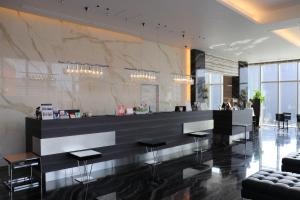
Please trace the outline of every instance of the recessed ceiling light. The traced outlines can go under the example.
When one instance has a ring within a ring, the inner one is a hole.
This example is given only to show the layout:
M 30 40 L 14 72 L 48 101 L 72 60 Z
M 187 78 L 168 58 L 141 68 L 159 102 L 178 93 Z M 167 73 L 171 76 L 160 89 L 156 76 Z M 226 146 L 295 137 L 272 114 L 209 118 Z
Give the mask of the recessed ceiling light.
M 243 15 L 248 18 L 252 21 L 259 24 L 264 24 L 278 22 L 298 18 L 300 17 L 300 0 L 216 0 L 225 6 Z
M 221 3 L 227 7 L 228 7 L 238 12 L 247 17 L 253 21 L 261 24 L 265 23 L 264 14 L 260 7 L 258 6 L 254 3 L 247 0 L 217 0 Z
M 254 45 L 259 44 L 263 42 L 264 42 L 264 41 L 269 39 L 269 37 L 264 37 L 256 39 L 253 43 Z
M 241 40 L 232 42 L 230 45 L 232 47 L 237 45 L 241 45 L 246 44 L 252 41 L 252 39 L 244 39 L 246 40 Z
M 272 32 L 274 33 L 291 43 L 299 47 L 300 47 L 300 28 L 298 27 L 290 27 L 292 28 L 288 28 L 275 30 Z
M 223 46 L 227 45 L 224 43 L 221 44 L 215 44 L 210 46 L 209 48 L 212 49 Z

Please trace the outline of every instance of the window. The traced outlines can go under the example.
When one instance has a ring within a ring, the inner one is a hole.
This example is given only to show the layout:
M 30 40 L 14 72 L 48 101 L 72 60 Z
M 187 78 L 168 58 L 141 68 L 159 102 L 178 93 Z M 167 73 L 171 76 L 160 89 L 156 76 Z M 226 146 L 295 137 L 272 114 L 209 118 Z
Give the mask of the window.
M 297 62 L 294 62 L 290 63 L 283 63 L 279 65 L 280 73 L 280 81 L 286 81 L 295 80 L 296 82 L 297 78 Z
M 297 104 L 297 82 L 280 82 L 280 97 L 279 95 L 280 101 L 280 112 L 287 112 L 292 114 L 292 118 L 291 123 L 296 123 Z
M 279 62 L 277 63 L 257 65 L 253 65 L 248 67 L 248 79 L 247 83 L 248 87 L 248 94 L 250 98 L 254 95 L 254 91 L 261 88 L 262 92 L 265 97 L 265 101 L 262 105 L 261 112 L 261 118 L 262 124 L 275 124 L 275 114 L 277 113 L 288 112 L 292 114 L 292 118 L 291 123 L 296 123 L 296 114 L 300 112 L 300 69 L 299 62 Z
M 278 83 L 262 83 L 262 93 L 264 94 L 265 98 L 265 100 L 263 104 L 262 105 L 262 120 L 264 124 L 274 124 L 275 122 L 275 115 L 278 111 Z
M 264 65 L 260 66 L 262 67 L 262 82 L 275 81 L 279 80 L 278 79 L 278 64 L 266 64 L 268 65 Z
M 260 90 L 260 66 L 258 65 L 254 66 L 252 66 L 248 68 L 248 97 L 251 98 L 253 97 L 255 89 L 256 90 Z

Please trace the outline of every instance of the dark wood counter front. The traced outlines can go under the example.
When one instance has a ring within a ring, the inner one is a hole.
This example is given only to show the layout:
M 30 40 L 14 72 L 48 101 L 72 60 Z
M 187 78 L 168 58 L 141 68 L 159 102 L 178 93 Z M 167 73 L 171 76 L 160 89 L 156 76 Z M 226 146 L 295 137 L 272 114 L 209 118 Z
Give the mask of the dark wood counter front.
M 242 134 L 245 132 L 245 128 L 240 126 L 232 126 L 235 124 L 248 124 L 250 125 L 246 128 L 248 132 L 252 130 L 252 110 L 250 109 L 244 109 L 246 110 L 228 111 L 213 111 L 214 125 L 214 135 L 215 139 L 214 141 L 225 143 L 230 143 L 230 137 L 235 135 Z
M 53 139 L 48 141 L 60 140 L 70 142 L 72 136 L 89 136 L 94 133 L 99 134 L 104 133 L 108 135 L 113 134 L 114 143 L 110 143 L 94 149 L 102 153 L 103 157 L 96 160 L 95 162 L 99 162 L 108 160 L 117 159 L 137 154 L 144 153 L 145 149 L 137 144 L 137 141 L 147 138 L 165 140 L 168 144 L 163 148 L 167 148 L 194 142 L 192 138 L 183 134 L 183 123 L 190 122 L 204 121 L 213 120 L 213 111 L 197 111 L 195 112 L 184 112 L 180 113 L 174 112 L 158 113 L 143 115 L 119 116 L 98 116 L 89 118 L 75 119 L 51 120 L 45 120 L 43 121 L 30 118 L 26 118 L 26 137 L 27 151 L 34 151 L 32 140 L 39 141 Z M 42 155 L 44 170 L 46 172 L 54 171 L 62 169 L 76 166 L 76 163 L 69 157 L 67 152 L 60 152 L 62 153 L 48 154 Z M 70 136 L 70 140 L 61 140 L 69 138 Z M 208 131 L 212 132 L 212 128 Z
M 245 128 L 241 127 L 236 127 L 232 125 L 235 124 L 249 124 L 251 125 L 247 128 L 248 132 L 252 130 L 252 110 L 250 109 L 245 109 L 247 110 L 227 111 L 213 111 L 214 125 L 214 133 L 217 134 L 235 135 L 236 134 L 243 133 Z

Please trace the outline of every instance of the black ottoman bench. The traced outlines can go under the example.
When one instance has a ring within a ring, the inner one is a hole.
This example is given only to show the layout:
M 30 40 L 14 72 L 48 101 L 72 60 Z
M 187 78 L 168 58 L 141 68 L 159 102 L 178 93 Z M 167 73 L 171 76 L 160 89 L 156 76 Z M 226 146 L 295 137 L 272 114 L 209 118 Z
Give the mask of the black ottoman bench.
M 299 173 L 300 175 L 300 153 L 295 152 L 297 153 L 292 153 L 288 155 L 282 159 L 282 163 L 281 170 L 287 172 Z
M 300 175 L 298 174 L 287 172 L 280 172 L 269 170 L 261 170 L 242 181 L 242 187 L 241 194 L 242 198 L 250 199 L 255 200 L 300 200 Z

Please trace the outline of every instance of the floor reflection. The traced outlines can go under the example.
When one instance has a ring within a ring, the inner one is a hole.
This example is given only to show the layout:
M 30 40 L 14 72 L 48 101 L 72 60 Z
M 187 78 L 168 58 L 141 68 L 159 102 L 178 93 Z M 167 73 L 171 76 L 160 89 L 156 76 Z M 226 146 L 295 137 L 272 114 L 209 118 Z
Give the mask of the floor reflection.
M 219 147 L 204 153 L 201 159 L 193 155 L 183 157 L 165 162 L 154 169 L 146 165 L 124 167 L 122 170 L 117 170 L 116 174 L 104 177 L 95 182 L 85 186 L 81 185 L 76 185 L 59 188 L 44 194 L 44 198 L 48 200 L 128 200 L 132 199 L 143 200 L 193 200 L 197 199 L 212 200 L 218 199 L 227 200 L 240 200 L 241 181 L 246 177 L 256 172 L 261 169 L 273 169 L 280 170 L 282 157 L 290 153 L 298 150 L 300 146 L 299 135 L 296 129 L 290 128 L 288 132 L 278 131 L 276 127 L 262 127 L 258 133 L 251 134 L 251 138 L 247 143 L 246 157 L 244 154 L 244 144 L 240 144 L 226 147 Z M 13 199 L 39 199 L 38 192 L 33 191 L 16 194 Z M 0 187 L 0 199 L 10 199 L 4 186 Z

